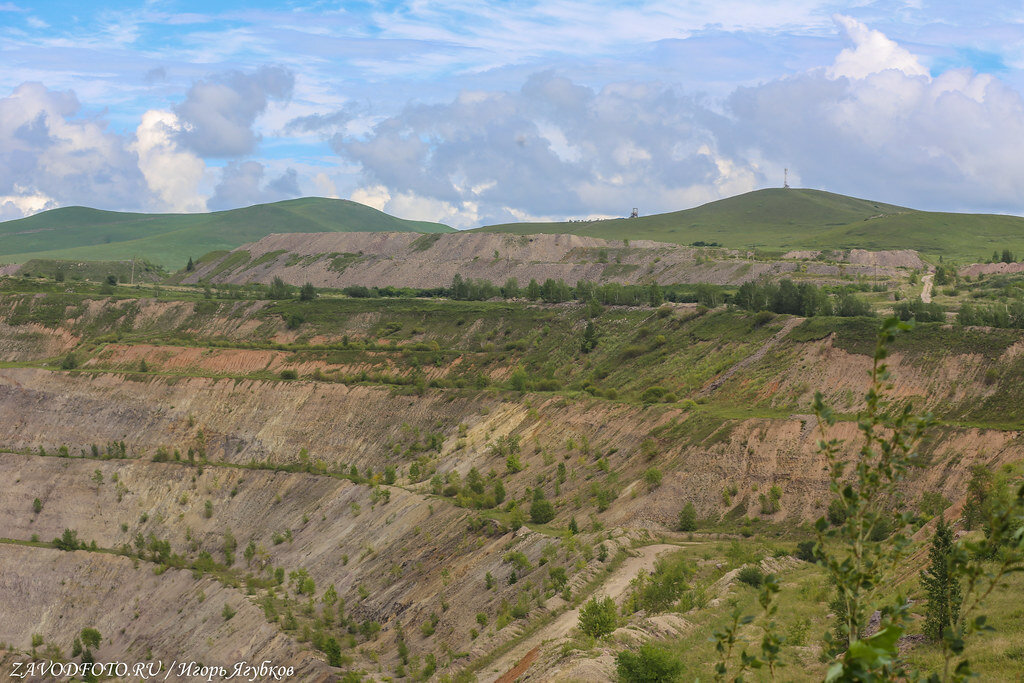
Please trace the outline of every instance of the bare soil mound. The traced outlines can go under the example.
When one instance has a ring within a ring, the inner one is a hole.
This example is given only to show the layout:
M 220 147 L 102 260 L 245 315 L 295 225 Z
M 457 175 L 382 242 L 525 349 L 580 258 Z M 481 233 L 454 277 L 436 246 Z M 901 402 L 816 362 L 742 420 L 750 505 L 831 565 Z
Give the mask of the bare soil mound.
M 978 275 L 1005 274 L 1024 272 L 1024 262 L 1018 263 L 1006 263 L 1001 262 L 997 263 L 973 264 L 959 270 L 960 275 L 965 276 L 977 277 Z
M 430 288 L 449 286 L 454 276 L 503 283 L 511 277 L 524 285 L 531 280 L 561 279 L 571 285 L 581 280 L 634 284 L 647 282 L 737 284 L 766 276 L 777 276 L 797 270 L 800 264 L 789 261 L 763 261 L 726 249 L 690 247 L 644 240 L 609 240 L 561 234 L 513 235 L 490 233 L 461 233 L 418 235 L 411 233 L 295 233 L 272 235 L 201 265 L 182 281 L 192 283 L 206 280 L 218 283 L 241 284 L 253 282 L 269 283 L 276 276 L 296 286 L 309 282 L 318 287 L 383 286 Z M 871 273 L 894 276 L 898 267 L 921 267 L 915 252 L 865 252 L 856 249 L 843 269 L 845 274 Z M 823 277 L 836 277 L 842 273 L 836 265 L 814 264 L 806 272 Z

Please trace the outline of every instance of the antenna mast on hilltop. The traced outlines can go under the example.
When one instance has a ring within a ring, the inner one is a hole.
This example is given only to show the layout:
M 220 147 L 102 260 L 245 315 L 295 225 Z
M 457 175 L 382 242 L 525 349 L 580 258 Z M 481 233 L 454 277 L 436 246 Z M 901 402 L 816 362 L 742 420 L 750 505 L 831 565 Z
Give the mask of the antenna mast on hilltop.
M 788 168 L 784 168 L 784 189 L 789 189 L 788 180 Z

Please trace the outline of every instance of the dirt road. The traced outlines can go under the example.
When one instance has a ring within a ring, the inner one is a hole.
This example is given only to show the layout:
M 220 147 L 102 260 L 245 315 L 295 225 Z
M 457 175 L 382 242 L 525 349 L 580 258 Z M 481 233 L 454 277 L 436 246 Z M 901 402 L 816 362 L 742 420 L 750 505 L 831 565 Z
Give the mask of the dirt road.
M 758 361 L 765 356 L 767 352 L 786 336 L 791 330 L 806 319 L 799 317 L 793 317 L 785 321 L 781 328 L 751 355 L 739 361 L 716 377 L 701 390 L 700 396 L 708 396 L 719 388 L 738 371 Z
M 923 289 L 921 295 L 921 299 L 923 303 L 931 303 L 932 299 L 932 294 L 934 273 L 928 273 L 922 277 Z
M 509 674 L 522 675 L 528 667 L 517 666 L 522 660 L 532 654 L 535 658 L 537 648 L 548 641 L 564 638 L 579 622 L 579 608 L 565 612 L 548 625 L 524 640 L 489 667 L 490 671 L 479 673 L 479 681 L 490 683 L 503 679 L 500 674 Z M 651 571 L 658 556 L 665 552 L 679 549 L 679 545 L 659 544 L 637 548 L 637 557 L 630 557 L 611 574 L 604 583 L 592 596 L 598 599 L 609 597 L 618 602 L 640 570 Z

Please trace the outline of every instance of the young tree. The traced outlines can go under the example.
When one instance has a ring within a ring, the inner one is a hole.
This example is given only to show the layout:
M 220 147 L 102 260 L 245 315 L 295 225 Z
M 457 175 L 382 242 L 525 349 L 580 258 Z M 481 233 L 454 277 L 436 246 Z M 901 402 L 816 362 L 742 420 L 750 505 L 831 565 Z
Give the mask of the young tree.
M 655 467 L 651 467 L 646 470 L 644 474 L 644 479 L 648 486 L 649 490 L 653 490 L 659 487 L 663 480 L 663 474 L 659 468 Z
M 70 551 L 77 550 L 81 545 L 77 536 L 77 531 L 65 528 L 61 538 L 53 540 L 53 545 L 60 550 Z
M 946 629 L 955 627 L 958 621 L 962 599 L 959 579 L 951 574 L 950 562 L 953 557 L 953 538 L 952 527 L 940 517 L 933 536 L 929 554 L 930 563 L 927 570 L 920 572 L 920 580 L 928 596 L 924 633 L 931 641 L 939 641 Z
M 482 476 L 476 468 L 472 467 L 466 477 L 465 486 L 475 494 L 480 495 L 484 493 L 485 489 L 485 484 Z
M 536 524 L 545 524 L 551 521 L 555 516 L 555 510 L 551 502 L 543 498 L 535 499 L 531 502 L 530 511 L 531 521 Z
M 688 502 L 683 508 L 680 513 L 678 527 L 680 531 L 689 532 L 697 530 L 697 521 L 696 512 L 692 502 Z
M 318 297 L 316 289 L 311 283 L 307 282 L 301 287 L 299 297 L 300 301 L 310 301 Z
M 664 295 L 659 285 L 655 282 L 650 285 L 648 289 L 648 294 L 649 304 L 652 308 L 656 308 L 660 306 L 664 303 Z
M 80 635 L 81 641 L 85 648 L 99 648 L 102 641 L 102 637 L 99 631 L 94 628 L 84 628 Z
M 592 321 L 588 321 L 583 334 L 580 348 L 582 353 L 588 353 L 597 347 L 598 340 L 598 336 L 596 328 Z
M 257 548 L 255 542 L 251 539 L 243 552 L 243 556 L 247 563 L 247 566 L 251 566 L 252 561 L 257 553 Z
M 341 666 L 342 662 L 342 655 L 340 645 L 336 638 L 333 635 L 325 639 L 323 650 L 328 659 L 328 663 L 332 666 Z
M 225 530 L 223 540 L 223 551 L 226 565 L 231 566 L 234 561 L 234 554 L 237 547 L 237 542 L 230 529 L 231 528 Z
M 527 298 L 532 301 L 537 300 L 541 295 L 541 288 L 535 279 L 531 279 L 527 287 Z
M 279 276 L 275 276 L 272 281 L 268 289 L 268 298 L 278 300 L 287 299 L 291 297 L 291 287 L 284 282 Z
M 451 289 L 451 298 L 458 300 L 468 298 L 469 291 L 469 287 L 460 274 L 456 273 L 453 278 Z
M 506 283 L 501 289 L 501 293 L 504 298 L 509 299 L 514 298 L 519 296 L 520 290 L 517 279 L 513 277 L 507 279 Z
M 609 596 L 600 601 L 595 598 L 591 598 L 580 611 L 579 618 L 579 627 L 582 632 L 595 638 L 599 638 L 609 634 L 617 627 L 617 612 L 615 603 Z
M 968 484 L 967 495 L 962 514 L 963 526 L 970 531 L 984 521 L 987 515 L 995 484 L 994 474 L 985 465 L 976 465 L 971 468 L 972 476 Z

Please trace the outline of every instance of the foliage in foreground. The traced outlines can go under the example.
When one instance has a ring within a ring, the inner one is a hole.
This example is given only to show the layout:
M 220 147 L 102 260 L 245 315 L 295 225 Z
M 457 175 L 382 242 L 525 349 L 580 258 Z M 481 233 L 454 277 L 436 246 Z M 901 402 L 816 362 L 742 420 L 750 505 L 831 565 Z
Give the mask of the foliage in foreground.
M 836 416 L 817 393 L 814 404 L 821 432 L 819 447 L 829 463 L 831 489 L 836 497 L 830 508 L 834 531 L 824 516 L 816 524 L 819 542 L 801 552 L 822 566 L 836 594 L 830 606 L 836 619 L 830 636 L 837 659 L 829 667 L 825 680 L 866 682 L 908 680 L 936 682 L 962 682 L 976 676 L 966 652 L 969 640 L 991 629 L 980 609 L 984 601 L 1008 574 L 1024 570 L 1024 486 L 1014 495 L 987 495 L 972 513 L 984 521 L 984 536 L 978 540 L 953 540 L 949 528 L 941 519 L 933 540 L 928 571 L 921 574 L 929 599 L 925 633 L 939 640 L 943 655 L 942 671 L 911 671 L 899 657 L 898 645 L 909 620 L 910 603 L 901 592 L 892 593 L 890 577 L 909 551 L 910 541 L 901 533 L 878 532 L 886 527 L 898 502 L 898 485 L 916 461 L 915 449 L 931 423 L 930 416 L 915 415 L 909 403 L 898 410 L 886 396 L 891 387 L 885 361 L 889 347 L 898 332 L 910 329 L 912 325 L 894 318 L 885 321 L 879 330 L 865 409 L 857 416 L 863 442 L 852 460 L 842 457 L 840 441 L 828 438 L 827 428 L 836 423 Z M 744 614 L 737 606 L 727 623 L 713 633 L 719 658 L 715 666 L 715 680 L 742 681 L 747 672 L 759 670 L 776 680 L 780 649 L 785 643 L 773 620 L 779 588 L 776 577 L 767 575 L 760 592 L 761 618 Z M 757 621 L 762 635 L 758 650 L 747 649 L 740 630 Z M 870 629 L 871 616 L 877 612 L 882 617 L 878 629 Z M 906 526 L 911 515 L 905 512 L 900 521 Z
M 976 613 L 982 602 L 1008 573 L 1024 569 L 1024 529 L 1021 525 L 1024 487 L 1013 500 L 989 506 L 985 537 L 979 541 L 939 539 L 933 544 L 932 563 L 925 585 L 934 601 L 938 593 L 945 594 L 940 616 L 932 618 L 931 630 L 940 632 L 944 663 L 942 672 L 908 671 L 897 655 L 899 639 L 904 634 L 909 616 L 909 603 L 903 593 L 889 594 L 887 578 L 909 551 L 909 541 L 900 531 L 886 538 L 875 532 L 884 525 L 898 501 L 898 485 L 916 461 L 915 448 L 932 422 L 930 416 L 915 415 L 909 403 L 898 409 L 885 396 L 892 387 L 886 361 L 889 347 L 898 332 L 910 329 L 912 325 L 894 318 L 885 321 L 879 331 L 865 408 L 857 417 L 863 443 L 851 464 L 840 456 L 841 441 L 829 439 L 826 431 L 837 419 L 818 393 L 814 401 L 821 431 L 820 448 L 829 463 L 831 487 L 845 515 L 836 533 L 839 543 L 824 543 L 829 523 L 824 517 L 816 523 L 819 539 L 814 553 L 836 589 L 834 646 L 843 656 L 829 668 L 825 681 L 882 681 L 908 678 L 932 681 L 965 681 L 974 675 L 965 652 L 968 637 L 988 629 L 985 616 Z M 870 616 L 877 610 L 882 615 L 879 629 L 871 634 L 869 627 Z M 904 512 L 900 521 L 906 526 L 911 515 Z M 849 464 L 853 468 L 852 477 L 846 475 Z M 948 534 L 940 527 L 936 534 Z M 962 603 L 959 586 L 963 582 Z

